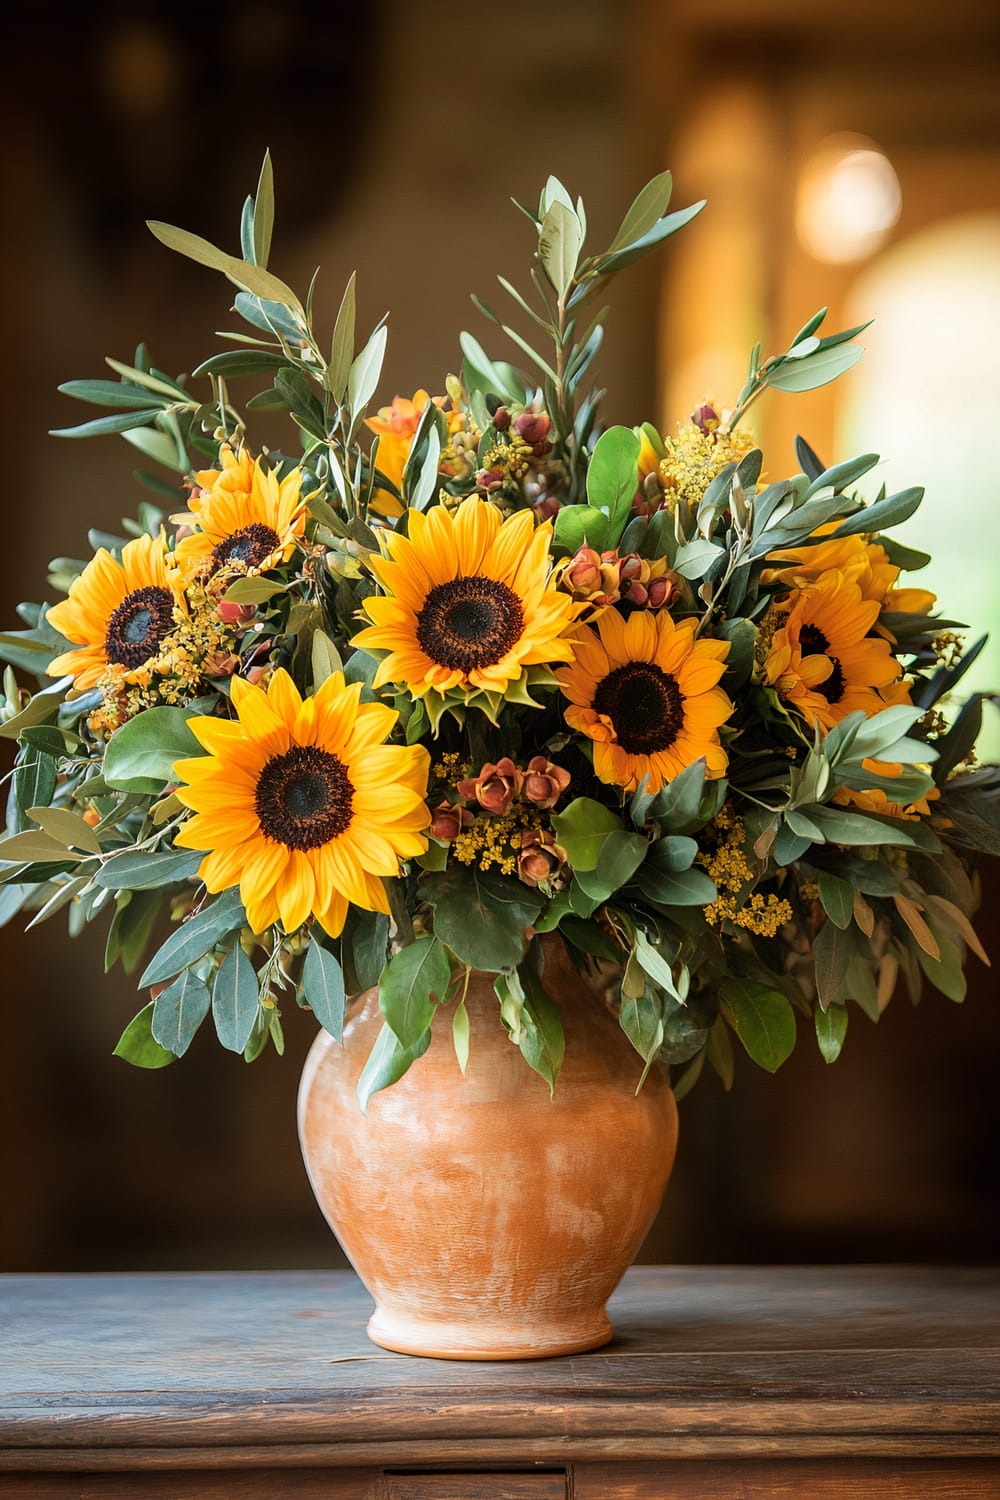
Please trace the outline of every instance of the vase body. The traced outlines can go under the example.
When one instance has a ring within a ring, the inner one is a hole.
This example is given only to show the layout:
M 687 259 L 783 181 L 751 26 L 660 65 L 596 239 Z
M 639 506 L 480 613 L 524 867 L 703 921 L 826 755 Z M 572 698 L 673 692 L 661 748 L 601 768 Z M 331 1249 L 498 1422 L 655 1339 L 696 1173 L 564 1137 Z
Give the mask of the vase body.
M 554 1096 L 507 1037 L 490 975 L 472 974 L 469 987 L 470 1051 L 466 1075 L 460 1072 L 451 1036 L 452 1005 L 436 1013 L 429 1049 L 399 1082 L 374 1096 L 362 1115 L 356 1091 L 359 1075 L 383 1023 L 375 988 L 358 997 L 349 1013 L 342 1046 L 320 1032 L 305 1063 L 299 1095 L 299 1134 L 309 1178 L 323 1213 L 377 1306 L 367 1329 L 373 1342 L 395 1351 L 451 1358 L 490 1359 L 541 1357 L 599 1347 L 613 1334 L 604 1305 L 640 1246 L 662 1199 L 676 1148 L 677 1114 L 666 1071 L 655 1064 L 637 1096 L 642 1065 L 598 990 L 570 964 L 560 942 L 546 942 L 545 989 L 561 1011 L 567 1049 Z

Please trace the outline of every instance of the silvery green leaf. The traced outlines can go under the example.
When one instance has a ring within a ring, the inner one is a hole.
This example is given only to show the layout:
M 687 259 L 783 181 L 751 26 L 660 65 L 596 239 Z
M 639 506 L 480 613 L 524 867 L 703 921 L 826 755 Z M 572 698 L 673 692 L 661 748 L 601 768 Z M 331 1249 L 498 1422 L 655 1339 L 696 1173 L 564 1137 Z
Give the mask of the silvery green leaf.
M 822 349 L 790 365 L 781 365 L 768 373 L 768 384 L 775 389 L 787 393 L 800 393 L 815 389 L 829 383 L 851 368 L 861 357 L 864 351 L 862 346 L 842 344 L 835 347 Z
M 563 302 L 573 283 L 582 241 L 582 230 L 573 207 L 557 199 L 549 205 L 543 216 L 539 234 L 539 256 L 543 267 L 559 298 Z
M 179 1057 L 186 1052 L 197 1030 L 209 1012 L 211 1000 L 209 991 L 204 981 L 187 968 L 158 996 L 153 1005 L 151 1027 L 152 1038 L 160 1045 Z
M 387 328 L 383 325 L 377 328 L 350 366 L 347 385 L 349 405 L 355 418 L 364 412 L 379 383 L 387 340 Z
M 246 1048 L 257 1017 L 259 1005 L 259 988 L 257 976 L 252 963 L 237 941 L 217 972 L 212 990 L 212 1012 L 218 1038 L 224 1048 L 241 1055 Z

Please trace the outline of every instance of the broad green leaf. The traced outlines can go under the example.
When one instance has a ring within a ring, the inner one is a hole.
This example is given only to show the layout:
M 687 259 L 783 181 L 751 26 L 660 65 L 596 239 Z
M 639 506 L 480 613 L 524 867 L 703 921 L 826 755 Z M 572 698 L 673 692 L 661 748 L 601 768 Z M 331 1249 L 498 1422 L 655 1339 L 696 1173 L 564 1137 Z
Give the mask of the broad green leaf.
M 116 911 L 109 931 L 105 954 L 105 972 L 109 971 L 119 959 L 126 973 L 131 974 L 137 967 L 150 940 L 161 910 L 161 891 L 151 890 L 121 891 L 116 899 Z
M 452 1033 L 454 1049 L 461 1073 L 464 1077 L 468 1066 L 470 1035 L 470 1026 L 467 1008 L 463 998 L 456 1007 L 453 1017 Z
M 172 851 L 150 852 L 132 850 L 116 855 L 105 862 L 95 876 L 95 884 L 115 890 L 133 890 L 156 889 L 195 877 L 205 854 L 198 851 Z
M 782 993 L 756 981 L 734 979 L 725 980 L 721 988 L 721 997 L 727 1015 L 745 1049 L 752 1059 L 768 1071 L 775 1072 L 793 1050 L 796 1038 L 795 1018 L 790 1002 Z
M 814 1010 L 814 1018 L 817 1041 L 821 1055 L 828 1064 L 837 1060 L 843 1047 L 848 1025 L 848 1010 L 844 1004 L 833 1004 L 825 1011 L 818 1007 Z
M 618 426 L 607 429 L 597 441 L 587 472 L 587 496 L 591 507 L 606 513 L 609 518 L 609 538 L 612 545 L 616 543 L 632 511 L 632 504 L 638 484 L 638 463 L 641 446 L 639 438 L 632 429 Z
M 641 189 L 626 213 L 617 232 L 608 249 L 609 254 L 641 240 L 654 226 L 667 211 L 672 193 L 672 174 L 667 170 L 656 176 Z
M 379 984 L 379 1004 L 385 1018 L 403 1048 L 408 1048 L 416 1044 L 430 1025 L 437 1006 L 444 1001 L 450 979 L 450 966 L 440 941 L 434 936 L 419 938 L 399 950 L 383 971 Z
M 93 829 L 80 815 L 61 807 L 32 807 L 27 810 L 28 816 L 48 834 L 66 848 L 73 848 L 94 854 L 102 852 L 100 842 Z
M 420 883 L 420 894 L 435 907 L 434 930 L 437 937 L 460 959 L 474 968 L 489 972 L 511 970 L 522 960 L 527 946 L 526 928 L 533 924 L 543 905 L 543 897 L 539 892 L 507 877 L 481 872 L 473 866 L 425 874 Z
M 829 383 L 851 368 L 861 357 L 865 349 L 860 345 L 840 344 L 834 347 L 820 350 L 791 364 L 784 364 L 768 373 L 768 384 L 775 389 L 787 393 L 800 393 L 815 389 Z
M 582 229 L 573 209 L 559 200 L 552 202 L 544 214 L 539 232 L 539 258 L 548 278 L 555 290 L 560 303 L 564 302 L 572 286 L 582 241 Z
M 724 548 L 712 541 L 697 538 L 682 545 L 677 551 L 674 562 L 674 570 L 684 578 L 695 580 L 704 577 L 724 553 Z
M 258 979 L 251 961 L 238 941 L 224 960 L 216 974 L 212 990 L 212 1015 L 219 1041 L 225 1049 L 241 1055 L 247 1046 L 258 1013 L 259 1001 Z
M 851 960 L 855 953 L 855 941 L 848 922 L 847 930 L 843 930 L 835 923 L 828 921 L 822 927 L 813 942 L 813 950 L 818 998 L 822 1008 L 826 1009 L 839 997 Z
M 55 792 L 57 781 L 57 762 L 55 756 L 45 749 L 28 744 L 19 754 L 12 778 L 12 795 L 8 807 L 8 828 L 11 833 L 25 831 L 30 808 L 48 807 Z M 62 745 L 57 753 L 64 753 L 66 747 Z M 26 734 L 34 732 L 29 729 Z
M 414 1062 L 426 1051 L 430 1043 L 430 1030 L 426 1031 L 412 1048 L 403 1048 L 389 1026 L 385 1024 L 382 1028 L 359 1078 L 357 1089 L 362 1112 L 366 1114 L 369 1102 L 374 1094 L 389 1087 L 400 1079 Z
M 72 678 L 68 676 L 35 693 L 21 711 L 0 724 L 0 738 L 18 739 L 24 729 L 36 725 L 45 723 L 55 716 L 72 683 Z
M 820 900 L 829 919 L 838 929 L 845 930 L 850 926 L 853 917 L 854 889 L 847 881 L 827 872 L 822 872 L 818 878 Z
M 460 346 L 465 357 L 474 372 L 479 376 L 482 387 L 489 393 L 502 397 L 515 404 L 522 404 L 526 397 L 525 389 L 509 365 L 491 360 L 474 336 L 464 331 L 459 336 Z
M 377 984 L 385 966 L 389 937 L 389 920 L 386 915 L 351 907 L 342 943 L 342 955 L 345 971 L 349 972 L 351 992 L 361 991 Z
M 578 872 L 596 870 L 604 844 L 609 835 L 623 831 L 623 822 L 614 812 L 590 798 L 577 798 L 561 813 L 552 815 L 552 823 L 557 842 L 565 850 L 571 866 Z
M 287 591 L 288 584 L 261 576 L 239 578 L 227 589 L 225 597 L 227 601 L 243 604 L 260 604 L 266 602 L 275 596 Z
M 624 997 L 619 1012 L 619 1023 L 627 1038 L 646 1065 L 640 1083 L 645 1080 L 648 1070 L 662 1045 L 664 1033 L 662 1002 L 657 995 L 648 991 L 639 997 Z
M 556 1081 L 563 1061 L 565 1046 L 564 1030 L 559 1010 L 545 991 L 541 982 L 526 964 L 519 970 L 525 997 L 522 1009 L 522 1030 L 519 1044 L 522 1055 L 531 1068 L 549 1084 L 550 1095 L 554 1094 Z
M 189 970 L 185 970 L 153 1002 L 151 1029 L 153 1039 L 179 1058 L 186 1052 L 197 1030 L 209 1012 L 211 1000 L 209 991 L 203 980 Z
M 194 716 L 189 709 L 171 706 L 160 706 L 147 709 L 129 720 L 114 733 L 108 743 L 104 763 L 104 778 L 109 785 L 121 790 L 153 794 L 160 793 L 165 785 L 176 782 L 175 761 L 203 755 L 202 747 L 188 728 L 187 721 Z
M 209 952 L 221 937 L 244 925 L 246 917 L 237 887 L 222 893 L 173 932 L 153 957 L 140 978 L 140 987 L 147 987 L 167 980 Z
M 152 1034 L 151 1026 L 154 1002 L 150 1002 L 127 1026 L 114 1049 L 113 1054 L 140 1068 L 157 1069 L 167 1066 L 175 1060 L 175 1054 L 156 1041 Z
M 704 906 L 714 901 L 718 894 L 715 884 L 703 869 L 694 868 L 678 871 L 652 866 L 648 858 L 637 874 L 636 880 L 639 887 L 650 900 L 659 906 Z
M 313 936 L 310 942 L 303 965 L 301 985 L 303 995 L 322 1027 L 338 1041 L 342 1041 L 345 1006 L 345 985 L 342 969 L 334 955 Z
M 555 549 L 573 554 L 582 546 L 586 545 L 597 551 L 607 550 L 611 533 L 611 524 L 604 512 L 590 505 L 564 505 L 557 514 L 554 536 Z
M 40 830 L 19 833 L 0 841 L 0 861 L 14 863 L 37 862 L 53 862 L 61 864 L 77 862 L 82 856 L 70 852 L 63 842 Z
M 678 991 L 670 964 L 656 945 L 652 944 L 641 929 L 637 929 L 635 935 L 635 958 L 655 985 L 682 1003 L 682 998 Z
M 313 690 L 314 694 L 326 680 L 335 673 L 343 671 L 343 664 L 339 653 L 335 644 L 323 630 L 318 629 L 313 632 L 311 643 L 311 663 Z

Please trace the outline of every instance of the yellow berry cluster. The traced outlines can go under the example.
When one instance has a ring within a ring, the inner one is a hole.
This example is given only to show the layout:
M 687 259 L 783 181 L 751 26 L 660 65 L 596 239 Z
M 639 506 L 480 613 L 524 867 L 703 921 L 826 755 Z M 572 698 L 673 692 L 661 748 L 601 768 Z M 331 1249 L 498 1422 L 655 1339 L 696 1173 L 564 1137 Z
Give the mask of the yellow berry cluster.
M 694 422 L 679 424 L 677 436 L 665 439 L 667 455 L 660 461 L 657 472 L 668 502 L 680 499 L 696 506 L 700 502 L 713 479 L 730 463 L 738 462 L 756 445 L 749 433 L 738 429 L 731 433 L 704 430 Z
M 482 872 L 495 867 L 503 875 L 516 874 L 518 855 L 526 831 L 540 829 L 544 823 L 543 812 L 530 804 L 517 802 L 512 803 L 507 813 L 499 816 L 486 812 L 477 815 L 469 827 L 462 830 L 457 836 L 452 847 L 453 858 L 468 866 L 476 864 Z
M 790 902 L 771 893 L 750 892 L 755 875 L 745 855 L 745 832 L 743 822 L 725 805 L 715 819 L 713 829 L 717 839 L 714 849 L 700 852 L 695 861 L 704 868 L 720 892 L 715 900 L 703 909 L 706 919 L 713 927 L 728 921 L 759 936 L 774 937 L 783 925 L 792 920 L 793 914 Z
M 158 653 L 127 683 L 125 668 L 110 662 L 98 683 L 103 701 L 90 717 L 90 729 L 100 738 L 108 737 L 127 720 L 148 707 L 164 705 L 182 705 L 200 694 L 208 678 L 229 676 L 237 664 L 232 652 L 241 627 L 221 620 L 217 608 L 219 598 L 230 580 L 195 581 L 186 587 L 190 613 L 174 610 L 174 627 L 163 639 Z

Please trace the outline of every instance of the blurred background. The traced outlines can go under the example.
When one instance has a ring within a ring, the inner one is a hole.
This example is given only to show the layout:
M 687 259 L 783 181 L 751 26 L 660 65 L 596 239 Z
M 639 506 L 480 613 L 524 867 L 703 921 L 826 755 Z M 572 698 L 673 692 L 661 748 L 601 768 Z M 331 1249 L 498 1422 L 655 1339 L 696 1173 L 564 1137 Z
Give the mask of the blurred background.
M 919 582 L 937 590 L 943 612 L 995 637 L 972 685 L 1000 686 L 1000 479 L 994 447 L 1000 422 L 1000 9 L 994 0 L 753 0 L 508 0 L 502 7 L 246 0 L 240 4 L 22 6 L 5 28 L 2 189 L 8 227 L 0 242 L 6 346 L 2 383 L 8 495 L 0 560 L 0 620 L 11 626 L 19 599 L 41 599 L 50 556 L 85 555 L 88 526 L 114 530 L 145 494 L 130 478 L 135 455 L 113 436 L 77 445 L 45 435 L 88 414 L 55 392 L 62 379 L 101 375 L 105 353 L 127 360 L 142 337 L 161 369 L 187 371 L 219 346 L 211 331 L 232 326 L 226 282 L 159 247 L 142 221 L 164 218 L 235 250 L 240 206 L 270 145 L 277 181 L 274 270 L 300 289 L 320 264 L 319 321 L 331 324 L 347 276 L 359 270 L 359 326 L 391 309 L 389 351 L 378 401 L 445 383 L 463 326 L 508 358 L 467 298 L 473 289 L 492 301 L 495 275 L 526 276 L 530 231 L 508 197 L 534 200 L 549 171 L 586 199 L 594 245 L 608 240 L 638 187 L 666 166 L 675 172 L 675 208 L 705 196 L 710 205 L 694 224 L 618 282 L 598 377 L 608 388 L 604 419 L 672 428 L 708 395 L 732 404 L 753 342 L 777 352 L 816 308 L 829 305 L 831 330 L 875 319 L 862 363 L 841 382 L 805 396 L 768 396 L 754 411 L 770 477 L 793 471 L 796 431 L 828 462 L 872 449 L 886 455 L 877 482 L 927 485 L 927 501 L 903 539 L 936 555 Z M 287 1016 L 287 1052 L 246 1067 L 202 1031 L 182 1065 L 142 1074 L 110 1056 L 122 1028 L 142 1003 L 120 969 L 103 978 L 103 930 L 70 944 L 58 919 L 24 936 L 15 924 L 0 932 L 3 1020 L 0 1066 L 2 1270 L 307 1267 L 344 1264 L 312 1200 L 295 1143 L 294 1091 L 312 1030 L 306 1016 Z M 971 957 L 969 999 L 960 1006 L 930 992 L 916 1012 L 900 994 L 875 1028 L 856 1010 L 842 1060 L 827 1069 L 803 1026 L 796 1054 L 773 1079 L 745 1062 L 728 1096 L 709 1074 L 683 1104 L 679 1164 L 643 1259 L 677 1261 L 984 1261 L 1000 1254 L 997 981 Z M 1000 960 L 1000 866 L 986 868 L 979 929 Z M 1000 757 L 1000 716 L 992 715 L 985 751 Z

